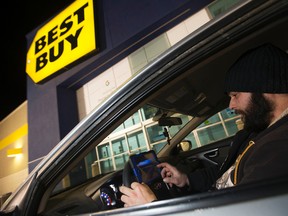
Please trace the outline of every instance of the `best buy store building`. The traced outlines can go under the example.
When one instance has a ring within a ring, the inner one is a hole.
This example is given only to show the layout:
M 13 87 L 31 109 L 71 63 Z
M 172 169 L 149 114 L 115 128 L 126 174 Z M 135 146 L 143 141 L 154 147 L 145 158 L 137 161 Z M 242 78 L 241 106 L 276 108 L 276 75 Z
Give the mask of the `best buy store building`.
M 220 0 L 216 1 L 206 0 L 120 0 L 76 0 L 61 12 L 27 35 L 27 60 L 26 64 L 27 84 L 28 147 L 28 171 L 30 172 L 53 147 L 84 117 L 95 107 L 112 92 L 156 57 L 183 38 L 203 25 L 230 6 L 240 1 L 232 0 Z

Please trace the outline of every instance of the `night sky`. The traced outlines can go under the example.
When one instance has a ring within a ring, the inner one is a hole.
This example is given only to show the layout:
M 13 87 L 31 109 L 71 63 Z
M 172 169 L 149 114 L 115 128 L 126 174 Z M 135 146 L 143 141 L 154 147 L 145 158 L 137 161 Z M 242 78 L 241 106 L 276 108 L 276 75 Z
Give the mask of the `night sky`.
M 25 71 L 26 55 L 27 50 L 26 37 L 27 34 L 61 11 L 75 1 L 73 0 L 15 0 L 13 1 L 6 1 L 2 8 L 1 19 L 1 36 L 2 40 L 1 47 L 2 52 L 1 65 L 1 94 L 0 122 L 27 99 L 26 90 L 26 85 L 27 75 Z

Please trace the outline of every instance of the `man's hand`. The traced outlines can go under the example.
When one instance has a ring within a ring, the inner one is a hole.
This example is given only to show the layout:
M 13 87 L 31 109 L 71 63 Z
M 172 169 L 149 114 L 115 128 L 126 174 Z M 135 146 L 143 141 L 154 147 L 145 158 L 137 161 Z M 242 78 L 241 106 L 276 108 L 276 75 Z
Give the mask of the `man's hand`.
M 169 184 L 169 185 L 171 188 L 173 184 L 179 187 L 183 187 L 186 185 L 190 186 L 189 185 L 189 181 L 188 178 L 186 174 L 181 172 L 175 167 L 165 162 L 158 164 L 157 167 L 162 168 L 161 173 L 162 178 L 165 183 Z
M 121 201 L 124 202 L 124 207 L 128 207 L 138 205 L 149 203 L 157 199 L 155 195 L 151 189 L 150 190 L 149 186 L 143 183 L 134 182 L 131 184 L 131 188 L 129 188 L 125 186 L 120 186 L 119 191 L 123 194 L 121 197 Z

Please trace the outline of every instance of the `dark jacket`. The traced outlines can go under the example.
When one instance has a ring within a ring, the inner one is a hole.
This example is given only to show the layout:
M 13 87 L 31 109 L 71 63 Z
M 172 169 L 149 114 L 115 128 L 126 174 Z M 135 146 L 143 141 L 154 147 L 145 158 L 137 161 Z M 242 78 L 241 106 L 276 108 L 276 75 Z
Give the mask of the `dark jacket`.
M 243 130 L 239 131 L 235 136 L 231 144 L 231 149 L 229 155 L 219 170 L 219 167 L 211 167 L 195 171 L 195 172 L 188 174 L 190 185 L 190 190 L 195 191 L 205 191 L 213 189 L 216 181 L 227 169 L 233 165 L 240 154 L 242 154 L 241 160 L 237 166 L 236 179 L 234 179 L 234 173 L 236 169 L 231 174 L 231 178 L 235 185 L 243 184 L 257 181 L 261 181 L 282 176 L 288 176 L 288 115 L 279 120 L 275 123 L 258 134 L 253 133 L 249 133 Z M 248 149 L 249 142 L 253 143 Z

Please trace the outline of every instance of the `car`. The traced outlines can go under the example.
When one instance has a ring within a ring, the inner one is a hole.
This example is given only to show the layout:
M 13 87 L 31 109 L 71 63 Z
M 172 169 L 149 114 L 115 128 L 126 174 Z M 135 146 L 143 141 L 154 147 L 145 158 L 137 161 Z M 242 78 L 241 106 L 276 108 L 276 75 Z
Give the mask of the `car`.
M 191 193 L 184 189 L 176 188 L 168 190 L 158 177 L 149 184 L 151 188 L 161 199 L 151 203 L 125 208 L 120 198 L 119 185 L 129 185 L 136 180 L 130 158 L 138 156 L 156 155 L 156 161 L 167 161 L 187 173 L 203 167 L 221 165 L 229 153 L 230 144 L 236 132 L 241 129 L 241 117 L 229 109 L 229 97 L 224 91 L 224 76 L 230 66 L 245 51 L 266 42 L 269 42 L 288 51 L 288 0 L 259 0 L 257 1 L 242 1 L 219 16 L 213 19 L 174 45 L 151 62 L 119 88 L 72 129 L 33 170 L 16 191 L 12 193 L 1 208 L 1 215 L 52 216 L 77 215 L 81 216 L 112 215 L 228 215 L 286 215 L 288 195 L 287 178 L 280 178 L 213 191 Z

